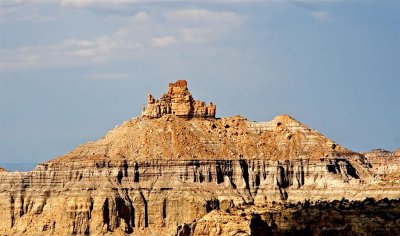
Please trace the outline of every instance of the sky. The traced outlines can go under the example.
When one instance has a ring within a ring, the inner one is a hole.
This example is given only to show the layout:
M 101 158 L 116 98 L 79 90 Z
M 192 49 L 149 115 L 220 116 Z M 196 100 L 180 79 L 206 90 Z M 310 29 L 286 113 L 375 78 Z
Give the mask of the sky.
M 83 143 L 99 139 L 109 130 L 129 119 L 140 115 L 141 107 L 146 103 L 148 92 L 158 97 L 167 90 L 168 82 L 185 79 L 194 98 L 216 103 L 218 117 L 241 115 L 255 121 L 267 121 L 280 114 L 288 114 L 340 144 L 355 151 L 365 151 L 378 148 L 392 150 L 400 147 L 400 1 L 376 0 L 346 0 L 272 0 L 266 1 L 222 0 L 31 0 L 1 0 L 0 8 L 0 163 L 39 163 L 62 155 Z

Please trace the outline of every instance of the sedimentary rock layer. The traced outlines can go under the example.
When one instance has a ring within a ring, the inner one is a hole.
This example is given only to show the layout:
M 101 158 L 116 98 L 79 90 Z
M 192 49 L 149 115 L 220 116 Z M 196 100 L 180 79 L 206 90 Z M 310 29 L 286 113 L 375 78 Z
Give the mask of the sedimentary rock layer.
M 213 222 L 207 219 L 210 215 L 250 206 L 261 207 L 277 202 L 291 203 L 295 202 L 342 199 L 359 200 L 369 197 L 378 198 L 400 198 L 400 188 L 398 156 L 379 152 L 360 154 L 345 148 L 287 115 L 278 116 L 267 122 L 254 122 L 240 116 L 215 119 L 215 107 L 198 103 L 191 98 L 186 82 L 179 81 L 170 85 L 169 92 L 158 101 L 149 96 L 149 105 L 143 116 L 129 120 L 109 132 L 99 140 L 81 145 L 65 155 L 38 165 L 35 170 L 28 172 L 12 172 L 0 171 L 0 234 L 10 235 L 21 234 L 63 235 L 82 234 L 99 235 L 103 234 L 166 235 L 189 235 L 199 231 L 188 230 L 196 225 L 198 230 L 202 223 L 207 229 Z M 236 227 L 246 227 L 247 221 Z M 193 224 L 201 219 L 200 223 Z
M 69 166 L 69 162 L 101 159 L 156 160 L 214 160 L 218 159 L 227 160 L 247 159 L 270 160 L 314 159 L 351 156 L 357 154 L 330 140 L 315 130 L 311 129 L 289 116 L 285 115 L 275 117 L 271 122 L 253 122 L 239 116 L 217 119 L 203 119 L 197 118 L 186 120 L 173 115 L 165 115 L 157 119 L 150 119 L 146 117 L 135 118 L 117 127 L 109 132 L 101 139 L 95 142 L 89 142 L 78 147 L 74 150 L 59 158 L 48 162 L 49 165 L 59 162 Z
M 286 161 L 225 160 L 211 161 L 161 161 L 154 160 L 145 162 L 137 161 L 89 161 L 80 166 L 74 165 L 65 167 L 54 165 L 39 165 L 35 171 L 24 173 L 11 173 L 0 175 L 2 204 L 0 210 L 3 220 L 0 224 L 3 233 L 34 232 L 42 232 L 50 234 L 80 234 L 85 233 L 98 234 L 108 232 L 146 233 L 163 231 L 173 233 L 177 225 L 195 221 L 214 209 L 227 209 L 248 204 L 263 205 L 273 202 L 286 201 L 291 202 L 326 199 L 332 200 L 344 197 L 348 199 L 363 199 L 368 196 L 379 198 L 398 198 L 400 189 L 397 183 L 387 183 L 383 186 L 376 185 L 368 179 L 359 177 L 354 166 L 345 159 L 327 159 L 323 161 L 290 160 Z
M 351 152 L 288 116 L 280 116 L 269 122 L 255 123 L 240 117 L 217 119 L 197 119 L 187 120 L 169 115 L 159 119 L 137 118 L 127 122 L 111 131 L 98 141 L 82 145 L 64 156 L 39 165 L 32 172 L 1 172 L 0 177 L 1 214 L 0 233 L 12 234 L 26 232 L 38 232 L 50 234 L 99 234 L 108 232 L 144 234 L 161 232 L 174 234 L 177 225 L 196 221 L 214 209 L 225 209 L 248 204 L 262 205 L 275 201 L 295 202 L 304 200 L 337 199 L 344 197 L 351 199 L 399 197 L 399 183 L 397 179 L 385 180 L 385 175 L 374 175 L 372 166 L 363 155 Z
M 189 118 L 194 117 L 210 117 L 214 118 L 216 113 L 216 107 L 212 102 L 208 105 L 204 102 L 193 99 L 187 87 L 187 82 L 184 80 L 178 80 L 177 82 L 169 84 L 168 92 L 162 95 L 161 99 L 155 99 L 150 93 L 148 96 L 148 102 L 147 107 L 143 109 L 142 114 L 144 116 L 152 118 L 158 118 L 164 115 L 168 114 L 172 114 L 177 116 Z
M 371 151 L 362 153 L 370 165 L 371 170 L 375 176 L 379 179 L 383 178 L 389 180 L 400 179 L 400 148 L 392 152 L 380 149 L 376 149 Z

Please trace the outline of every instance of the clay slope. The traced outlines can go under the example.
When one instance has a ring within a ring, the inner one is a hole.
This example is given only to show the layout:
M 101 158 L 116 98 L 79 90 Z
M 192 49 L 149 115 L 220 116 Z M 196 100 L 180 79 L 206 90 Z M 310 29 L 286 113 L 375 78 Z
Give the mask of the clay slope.
M 245 159 L 268 160 L 317 159 L 324 157 L 345 157 L 357 154 L 344 148 L 325 137 L 318 132 L 309 128 L 288 115 L 277 116 L 270 122 L 252 122 L 240 116 L 217 119 L 185 119 L 172 115 L 166 115 L 158 119 L 152 119 L 144 117 L 136 118 L 126 122 L 107 133 L 102 139 L 82 145 L 64 156 L 48 162 L 48 164 L 63 163 L 72 161 L 114 159 L 139 160 L 232 160 Z
M 395 178 L 388 179 L 387 167 L 380 157 L 358 154 L 344 148 L 288 116 L 279 116 L 268 122 L 252 122 L 240 117 L 215 119 L 181 118 L 169 114 L 157 119 L 142 117 L 130 120 L 110 131 L 100 140 L 82 145 L 63 156 L 39 165 L 33 172 L 0 172 L 0 214 L 3 219 L 0 223 L 0 234 L 38 233 L 48 235 L 96 234 L 172 235 L 182 232 L 184 226 L 201 218 L 211 211 L 226 210 L 248 205 L 263 206 L 272 202 L 295 202 L 307 200 L 330 200 L 346 198 L 356 200 L 372 197 L 378 199 L 400 197 L 400 181 Z M 249 222 L 243 222 L 246 228 Z

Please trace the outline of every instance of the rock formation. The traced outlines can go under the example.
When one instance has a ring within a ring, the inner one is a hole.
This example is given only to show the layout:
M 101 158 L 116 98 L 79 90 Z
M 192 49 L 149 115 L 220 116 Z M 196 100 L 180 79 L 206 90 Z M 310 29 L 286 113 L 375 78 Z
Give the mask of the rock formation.
M 381 179 L 388 179 L 386 180 L 395 179 L 400 179 L 400 149 L 395 150 L 392 152 L 385 150 L 380 149 L 376 149 L 371 151 L 362 153 L 365 157 L 370 165 L 371 170 L 376 178 Z
M 397 235 L 400 230 L 400 200 L 394 200 L 384 199 L 376 201 L 372 198 L 367 198 L 362 201 L 351 201 L 344 199 L 329 201 L 319 201 L 314 203 L 307 201 L 300 203 L 276 203 L 264 206 L 248 206 L 244 207 L 240 206 L 232 208 L 228 211 L 212 211 L 196 222 L 180 225 L 177 229 L 177 234 L 198 236 L 203 235 L 315 235 Z
M 147 108 L 144 109 L 142 113 L 143 116 L 154 118 L 158 118 L 164 115 L 168 114 L 172 114 L 181 117 L 185 117 L 189 118 L 196 117 L 209 117 L 214 118 L 216 113 L 216 107 L 212 102 L 207 106 L 205 102 L 194 100 L 191 95 L 187 87 L 187 82 L 184 80 L 178 80 L 177 82 L 169 84 L 168 92 L 162 95 L 161 99 L 155 99 L 150 93 L 148 96 L 148 101 Z
M 31 234 L 54 235 L 88 234 L 178 235 L 209 235 L 212 227 L 221 227 L 214 235 L 237 229 L 236 235 L 249 235 L 251 219 L 236 221 L 243 210 L 246 217 L 255 211 L 268 212 L 272 203 L 287 204 L 308 201 L 331 201 L 345 198 L 351 200 L 362 200 L 367 197 L 396 199 L 400 198 L 400 180 L 396 176 L 398 169 L 386 168 L 387 164 L 382 158 L 354 152 L 343 147 L 287 115 L 278 116 L 267 122 L 254 122 L 242 117 L 215 118 L 215 106 L 197 105 L 190 95 L 185 81 L 170 84 L 168 93 L 158 100 L 149 97 L 149 104 L 142 117 L 132 119 L 110 131 L 100 140 L 83 144 L 65 155 L 38 165 L 32 172 L 0 172 L 0 235 Z M 263 212 L 257 221 L 261 226 L 270 225 Z M 398 157 L 390 157 L 390 163 L 398 162 Z M 285 224 L 284 219 L 275 217 L 280 224 Z M 400 221 L 394 221 L 394 229 Z M 225 225 L 218 223 L 219 218 Z

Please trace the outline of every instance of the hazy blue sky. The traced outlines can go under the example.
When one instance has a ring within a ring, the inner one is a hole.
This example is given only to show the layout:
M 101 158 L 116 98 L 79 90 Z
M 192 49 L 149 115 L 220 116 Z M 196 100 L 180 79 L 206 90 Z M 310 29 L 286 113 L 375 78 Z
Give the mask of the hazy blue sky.
M 196 99 L 216 102 L 219 117 L 241 114 L 251 120 L 266 121 L 279 114 L 289 114 L 312 128 L 316 129 L 340 144 L 356 151 L 363 151 L 376 148 L 393 149 L 400 147 L 400 1 L 361 1 L 307 0 L 297 1 L 185 0 L 178 1 L 112 0 L 1 0 L 1 49 L 0 54 L 1 76 L 1 117 L 0 162 L 41 162 L 63 154 L 82 143 L 98 139 L 115 126 L 139 114 L 149 92 L 158 97 L 167 90 L 168 83 L 180 79 L 188 80 L 190 90 Z

